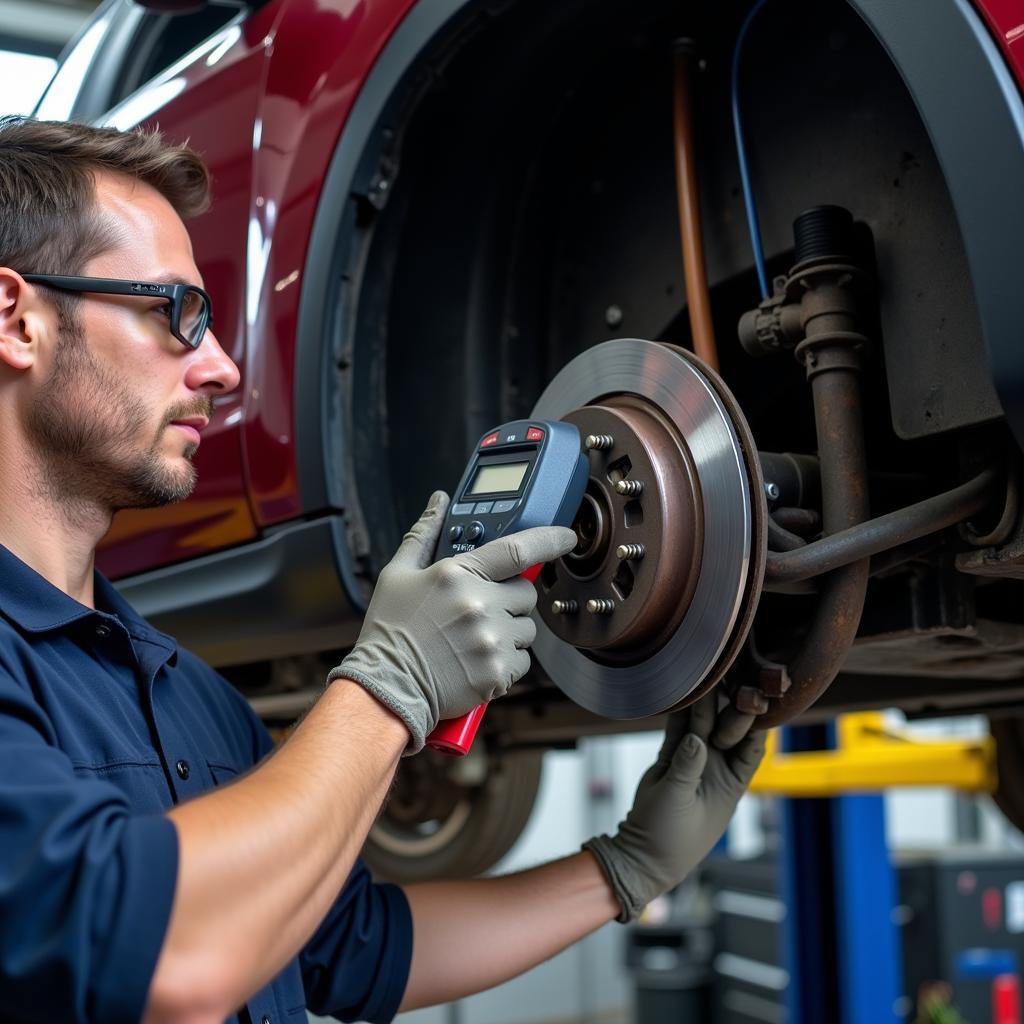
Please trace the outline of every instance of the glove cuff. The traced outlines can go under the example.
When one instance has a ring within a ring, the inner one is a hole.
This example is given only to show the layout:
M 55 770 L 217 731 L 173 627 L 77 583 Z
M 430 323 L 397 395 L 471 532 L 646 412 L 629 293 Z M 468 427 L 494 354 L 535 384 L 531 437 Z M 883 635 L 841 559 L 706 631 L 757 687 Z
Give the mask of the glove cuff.
M 616 920 L 621 923 L 628 923 L 637 919 L 647 904 L 637 902 L 630 893 L 620 868 L 621 856 L 611 837 L 605 834 L 588 839 L 581 848 L 591 853 L 597 860 L 612 890 L 622 909 Z
M 381 704 L 398 717 L 406 726 L 410 734 L 410 740 L 403 752 L 403 756 L 410 756 L 420 752 L 424 747 L 428 730 L 418 716 L 412 713 L 409 708 L 396 700 L 394 695 L 389 689 L 381 686 L 369 676 L 350 658 L 346 658 L 342 663 L 331 670 L 327 677 L 327 685 L 340 678 L 349 679 L 361 686 Z

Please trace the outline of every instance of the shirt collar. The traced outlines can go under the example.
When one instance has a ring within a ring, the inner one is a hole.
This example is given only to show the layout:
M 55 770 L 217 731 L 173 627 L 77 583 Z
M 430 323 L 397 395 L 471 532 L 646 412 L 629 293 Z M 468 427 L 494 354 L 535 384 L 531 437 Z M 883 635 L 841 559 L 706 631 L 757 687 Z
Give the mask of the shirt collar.
M 173 638 L 157 630 L 138 614 L 111 582 L 98 571 L 94 571 L 94 597 L 97 610 L 114 615 L 119 618 L 132 636 L 153 642 L 173 650 L 177 647 Z
M 175 646 L 171 638 L 153 629 L 127 602 L 107 579 L 96 570 L 94 574 L 95 609 L 85 606 L 56 587 L 6 548 L 0 544 L 0 611 L 26 632 L 41 632 L 59 629 L 84 618 L 105 613 L 119 618 L 130 634 L 164 645 Z

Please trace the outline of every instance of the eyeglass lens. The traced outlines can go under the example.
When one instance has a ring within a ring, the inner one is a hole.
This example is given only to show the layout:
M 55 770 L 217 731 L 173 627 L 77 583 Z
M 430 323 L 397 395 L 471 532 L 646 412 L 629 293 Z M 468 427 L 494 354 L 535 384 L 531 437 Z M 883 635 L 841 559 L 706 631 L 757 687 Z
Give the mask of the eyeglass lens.
M 192 346 L 198 345 L 205 331 L 208 318 L 208 311 L 206 301 L 200 293 L 192 291 L 186 291 L 182 300 L 180 322 L 180 330 Z

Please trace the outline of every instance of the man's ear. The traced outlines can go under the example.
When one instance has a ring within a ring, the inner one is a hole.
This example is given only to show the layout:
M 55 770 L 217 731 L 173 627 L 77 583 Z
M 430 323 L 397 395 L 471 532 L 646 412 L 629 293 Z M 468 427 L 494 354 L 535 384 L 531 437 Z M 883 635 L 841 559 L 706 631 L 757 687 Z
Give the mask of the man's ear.
M 33 289 L 17 272 L 5 267 L 0 267 L 0 365 L 6 365 L 16 370 L 24 370 L 30 368 L 38 358 L 40 338 L 45 335 L 49 318 L 37 290 Z

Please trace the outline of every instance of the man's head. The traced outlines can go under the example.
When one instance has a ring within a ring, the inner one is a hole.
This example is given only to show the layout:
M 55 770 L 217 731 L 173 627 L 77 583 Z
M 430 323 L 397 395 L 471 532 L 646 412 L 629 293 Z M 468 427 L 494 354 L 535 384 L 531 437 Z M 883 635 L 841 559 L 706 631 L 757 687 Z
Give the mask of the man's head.
M 188 496 L 195 482 L 191 458 L 199 444 L 194 430 L 210 418 L 214 395 L 235 388 L 239 374 L 209 329 L 197 349 L 188 348 L 171 333 L 166 298 L 145 293 L 124 295 L 59 290 L 24 276 L 54 275 L 202 285 L 183 220 L 208 207 L 209 176 L 200 158 L 187 147 L 169 146 L 156 134 L 0 117 L 0 399 L 5 441 L 23 443 L 34 484 L 62 505 L 86 503 L 110 510 L 162 504 Z

